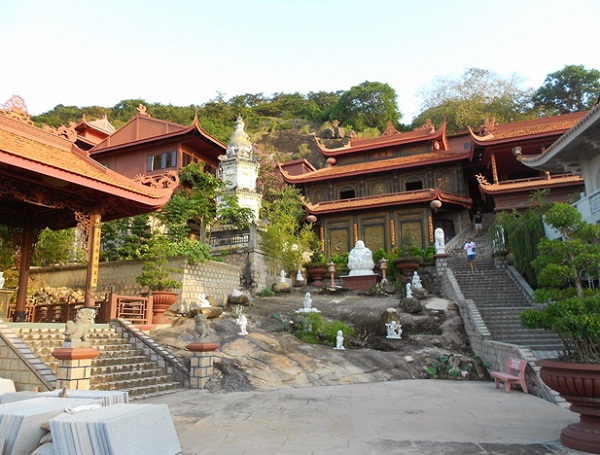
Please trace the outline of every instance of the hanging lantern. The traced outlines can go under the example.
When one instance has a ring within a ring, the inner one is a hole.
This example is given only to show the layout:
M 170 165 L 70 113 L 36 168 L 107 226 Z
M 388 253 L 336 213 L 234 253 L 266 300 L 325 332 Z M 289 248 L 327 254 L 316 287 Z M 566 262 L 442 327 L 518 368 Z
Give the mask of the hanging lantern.
M 308 223 L 312 223 L 316 222 L 317 218 L 315 215 L 309 215 L 308 217 L 307 215 L 306 221 L 310 222 Z
M 430 202 L 430 206 L 437 214 L 437 210 L 442 206 L 442 202 L 440 200 L 436 199 L 435 199 Z

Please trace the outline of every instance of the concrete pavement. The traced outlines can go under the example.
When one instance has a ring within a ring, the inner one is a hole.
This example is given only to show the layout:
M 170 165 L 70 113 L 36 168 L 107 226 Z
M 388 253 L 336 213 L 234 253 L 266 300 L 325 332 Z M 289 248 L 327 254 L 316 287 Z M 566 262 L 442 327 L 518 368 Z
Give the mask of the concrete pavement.
M 401 381 L 216 394 L 203 390 L 190 390 L 134 401 L 146 403 L 164 403 L 168 404 L 184 455 L 262 455 L 266 454 L 301 455 L 389 455 L 393 454 L 412 455 L 448 454 L 465 455 L 492 454 L 513 455 L 580 454 L 584 453 L 565 448 L 559 443 L 560 429 L 578 420 L 578 416 L 567 409 L 519 391 L 506 393 L 489 382 L 422 380 Z

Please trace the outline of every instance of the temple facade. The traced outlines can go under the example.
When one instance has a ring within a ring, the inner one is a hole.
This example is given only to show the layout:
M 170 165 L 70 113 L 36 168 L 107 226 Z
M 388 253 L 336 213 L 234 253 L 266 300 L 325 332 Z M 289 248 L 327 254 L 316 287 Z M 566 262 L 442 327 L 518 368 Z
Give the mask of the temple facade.
M 472 216 L 476 211 L 491 213 L 502 210 L 523 209 L 531 205 L 533 191 L 548 189 L 547 199 L 551 201 L 572 201 L 583 188 L 583 177 L 571 172 L 542 172 L 523 165 L 520 156 L 540 154 L 583 117 L 585 112 L 501 125 L 489 118 L 478 128 L 447 136 L 445 122 L 437 129 L 429 121 L 422 127 L 411 132 L 397 132 L 389 122 L 385 132 L 376 139 L 359 139 L 354 135 L 347 144 L 336 148 L 327 148 L 327 141 L 316 138 L 321 153 L 327 160 L 327 167 L 315 169 L 308 165 L 291 167 L 283 165 L 280 170 L 286 182 L 298 186 L 304 194 L 308 220 L 315 223 L 326 256 L 349 252 L 357 240 L 362 240 L 373 250 L 381 248 L 388 252 L 412 246 L 425 248 L 434 243 L 434 230 L 439 227 L 443 229 L 447 240 L 470 225 Z
M 438 130 L 430 123 L 412 132 L 400 133 L 389 123 L 382 137 L 371 139 L 359 139 L 353 136 L 348 144 L 339 148 L 327 148 L 325 143 L 317 139 L 320 151 L 327 159 L 328 167 L 294 175 L 281 167 L 285 181 L 301 188 L 306 198 L 306 209 L 315 221 L 326 255 L 341 254 L 350 251 L 359 238 L 373 251 L 381 248 L 386 251 L 415 245 L 422 246 L 432 244 L 435 227 L 441 226 L 451 237 L 466 221 L 465 212 L 473 203 L 465 186 L 462 165 L 470 159 L 471 151 L 451 144 L 447 136 L 445 122 Z

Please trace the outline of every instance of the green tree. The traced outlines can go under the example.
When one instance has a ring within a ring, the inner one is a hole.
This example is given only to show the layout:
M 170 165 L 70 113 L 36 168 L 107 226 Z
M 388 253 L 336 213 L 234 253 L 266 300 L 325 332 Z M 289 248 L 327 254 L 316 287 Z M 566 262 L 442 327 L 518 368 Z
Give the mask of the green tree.
M 60 264 L 66 264 L 70 262 L 78 262 L 83 260 L 84 254 L 79 245 L 77 238 L 77 234 L 75 228 L 54 231 L 47 228 L 40 233 L 38 240 L 35 245 L 32 257 L 32 265 L 45 266 Z
M 127 260 L 139 257 L 141 247 L 147 244 L 152 237 L 152 230 L 150 224 L 150 216 L 146 214 L 107 222 L 102 224 L 101 247 L 101 260 L 106 261 Z
M 348 91 L 343 92 L 335 106 L 331 110 L 329 117 L 330 120 L 337 120 L 344 126 L 349 126 L 358 131 L 361 131 L 366 128 L 377 128 L 381 131 L 385 130 L 388 121 L 391 121 L 396 126 L 399 122 L 401 115 L 397 106 L 397 95 L 393 88 L 385 83 L 366 81 L 359 85 L 351 87 Z
M 587 110 L 592 108 L 600 94 L 600 71 L 594 69 L 586 70 L 583 65 L 565 65 L 563 69 L 547 75 L 546 79 L 541 87 L 537 89 L 532 98 L 535 107 L 550 115 L 558 115 Z
M 455 79 L 448 77 L 437 77 L 430 88 L 421 91 L 420 95 L 422 99 L 421 107 L 422 111 L 413 122 L 413 126 L 421 126 L 429 117 L 435 125 L 439 125 L 446 119 L 448 123 L 448 132 L 454 132 L 464 130 L 469 126 L 474 127 L 479 126 L 486 117 L 495 117 L 498 122 L 505 123 L 523 120 L 535 116 L 530 107 L 531 90 L 522 90 L 518 88 L 519 81 L 518 77 L 513 75 L 509 78 L 504 78 L 491 71 L 475 68 L 466 69 L 459 78 Z

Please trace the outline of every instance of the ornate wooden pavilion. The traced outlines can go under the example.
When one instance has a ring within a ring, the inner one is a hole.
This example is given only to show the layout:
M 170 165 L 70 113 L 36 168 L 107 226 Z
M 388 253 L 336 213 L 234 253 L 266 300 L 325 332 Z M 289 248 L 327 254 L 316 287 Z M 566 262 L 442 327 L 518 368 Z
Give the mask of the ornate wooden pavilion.
M 44 228 L 57 229 L 76 227 L 80 229 L 84 245 L 87 251 L 87 272 L 85 292 L 85 306 L 96 306 L 92 296 L 97 283 L 100 244 L 101 221 L 107 221 L 156 211 L 168 202 L 178 182 L 175 172 L 163 176 L 158 180 L 153 180 L 145 185 L 108 169 L 89 157 L 87 153 L 76 147 L 77 133 L 73 128 L 63 127 L 56 131 L 42 130 L 34 125 L 21 98 L 15 96 L 0 108 L 0 222 L 8 226 L 20 240 L 19 263 L 19 278 L 16 307 L 13 318 L 15 322 L 24 322 L 29 271 L 33 246 L 37 236 Z

